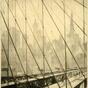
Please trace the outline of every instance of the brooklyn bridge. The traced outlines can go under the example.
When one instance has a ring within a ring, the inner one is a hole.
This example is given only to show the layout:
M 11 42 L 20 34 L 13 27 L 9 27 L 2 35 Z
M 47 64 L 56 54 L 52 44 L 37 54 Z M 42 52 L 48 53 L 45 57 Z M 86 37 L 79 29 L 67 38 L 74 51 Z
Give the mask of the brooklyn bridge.
M 87 88 L 87 27 L 88 29 L 87 22 L 87 12 L 88 8 L 87 5 L 88 1 L 86 0 L 0 0 L 0 17 L 1 23 L 0 27 L 1 39 L 0 45 L 1 51 L 0 49 L 1 57 L 1 88 Z

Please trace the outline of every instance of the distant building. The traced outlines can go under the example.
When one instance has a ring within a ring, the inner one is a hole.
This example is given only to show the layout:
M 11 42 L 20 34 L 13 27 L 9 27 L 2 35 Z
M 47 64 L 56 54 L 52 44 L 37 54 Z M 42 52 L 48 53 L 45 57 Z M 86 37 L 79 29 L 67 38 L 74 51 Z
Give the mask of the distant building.
M 13 74 L 16 75 L 17 73 L 17 71 L 21 71 L 20 68 L 21 70 L 20 66 L 19 61 L 14 48 L 10 37 L 9 36 L 9 41 L 8 38 L 8 33 L 6 30 L 3 34 L 2 32 L 1 39 L 4 45 L 6 53 L 9 58 L 9 60 L 8 60 L 13 71 Z M 21 43 L 23 43 L 19 40 L 21 40 L 20 37 L 21 39 L 20 35 L 21 36 L 20 32 L 14 28 L 10 28 L 10 33 L 12 37 L 14 44 L 18 52 L 18 54 L 19 52 L 21 56 L 20 50 L 21 52 L 22 50 Z M 7 70 L 9 72 L 9 76 L 11 76 L 11 72 L 9 68 L 8 63 L 6 58 L 5 53 L 3 49 L 3 46 L 1 49 L 1 68 L 4 69 L 4 71 L 0 72 L 3 73 L 0 75 L 5 76 L 7 75 L 7 71 L 6 73 Z M 8 45 L 9 42 L 9 46 Z M 9 47 L 9 49 L 7 48 Z M 5 70 L 6 69 L 6 72 Z

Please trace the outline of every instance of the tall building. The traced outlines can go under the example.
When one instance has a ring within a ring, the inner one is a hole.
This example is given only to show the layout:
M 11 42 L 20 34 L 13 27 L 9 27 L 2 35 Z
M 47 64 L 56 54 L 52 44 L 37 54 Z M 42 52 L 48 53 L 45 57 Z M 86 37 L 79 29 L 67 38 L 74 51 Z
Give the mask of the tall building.
M 73 18 L 73 14 L 71 12 L 71 17 L 70 26 L 70 30 L 67 36 L 67 42 L 70 49 L 75 57 L 76 60 L 80 66 L 81 68 L 83 65 L 83 59 L 84 61 L 83 57 L 83 53 L 81 49 L 81 48 L 83 45 L 82 46 L 82 41 L 79 36 L 76 32 L 74 28 Z M 72 54 L 71 56 L 68 52 L 68 56 L 66 57 L 68 57 L 68 61 L 70 61 L 69 66 L 70 68 L 72 65 L 73 63 L 75 68 L 76 66 L 77 68 L 77 65 L 74 60 L 72 56 Z M 69 58 L 69 56 L 70 56 L 70 57 Z

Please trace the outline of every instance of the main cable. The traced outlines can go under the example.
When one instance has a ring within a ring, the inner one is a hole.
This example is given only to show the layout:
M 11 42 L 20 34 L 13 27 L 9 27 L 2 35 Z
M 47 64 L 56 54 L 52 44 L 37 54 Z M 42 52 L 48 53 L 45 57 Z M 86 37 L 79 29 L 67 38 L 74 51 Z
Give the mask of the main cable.
M 83 30 L 85 33 L 85 10 L 84 3 L 85 5 L 85 0 L 83 0 Z M 85 51 L 85 35 L 83 33 L 83 45 Z M 83 53 L 84 61 L 84 70 L 85 68 L 85 61 L 86 57 L 85 56 L 85 52 Z
M 45 72 L 45 65 L 44 54 L 45 54 L 44 51 L 44 9 L 43 4 L 43 0 L 42 1 L 42 25 L 43 37 L 43 64 L 44 74 Z
M 15 50 L 19 60 L 23 70 L 23 71 L 26 76 L 26 73 L 24 69 L 19 55 L 16 48 L 15 47 L 13 40 L 9 31 L 9 36 L 11 40 Z M 4 22 L 8 32 L 8 27 L 6 23 L 5 19 L 2 13 L 3 12 L 0 12 Z M 35 75 L 33 73 L 32 75 L 35 79 L 39 80 L 39 78 L 35 77 Z M 11 72 L 11 74 L 12 74 L 12 73 Z
M 84 54 L 84 51 L 86 55 L 87 53 L 86 52 L 80 44 L 79 45 L 79 46 Z M 61 23 L 61 20 L 60 22 L 63 26 L 65 24 Z M 76 31 L 74 28 L 72 29 L 75 31 Z M 52 12 L 55 14 L 53 10 Z M 51 8 L 51 10 L 52 10 L 52 9 Z M 60 20 L 60 19 L 59 18 L 59 20 Z M 73 20 L 73 19 L 72 18 L 72 20 Z M 80 39 L 81 39 L 81 38 L 80 37 Z
M 88 7 L 84 5 L 86 4 L 83 4 L 77 0 L 74 0 L 74 1 L 85 8 L 86 8 Z
M 33 35 L 37 43 L 38 43 L 36 38 L 32 30 L 32 28 L 30 28 Z M 23 13 L 21 8 L 19 7 L 21 11 L 24 17 L 24 13 Z M 30 27 L 31 27 L 28 21 L 27 19 L 27 22 L 29 26 Z M 70 85 L 72 84 L 70 83 L 69 81 Z M 17 5 L 19 6 L 19 4 Z M 72 88 L 72 86 L 70 87 Z M 65 71 L 64 70 L 64 72 L 65 72 Z

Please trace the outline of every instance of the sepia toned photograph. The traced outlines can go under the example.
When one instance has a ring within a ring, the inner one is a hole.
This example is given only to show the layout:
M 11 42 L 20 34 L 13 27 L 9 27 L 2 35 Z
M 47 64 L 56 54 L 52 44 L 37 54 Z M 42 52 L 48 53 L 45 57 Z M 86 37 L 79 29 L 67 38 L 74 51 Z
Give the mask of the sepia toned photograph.
M 87 26 L 88 20 L 88 0 L 0 0 L 0 59 L 1 65 L 0 63 L 1 73 L 0 72 L 1 79 L 1 83 L 0 81 L 1 88 L 87 88 L 87 66 L 88 68 L 87 61 L 87 52 L 88 24 Z

